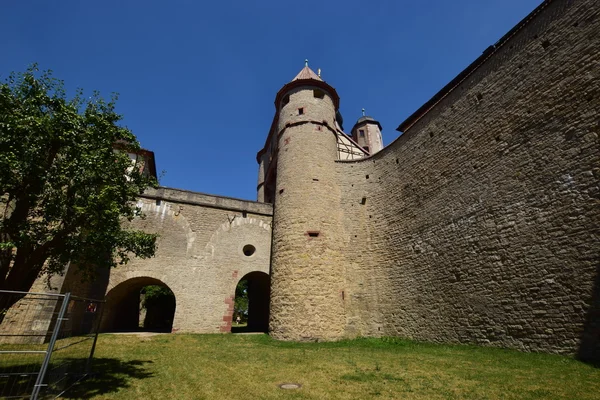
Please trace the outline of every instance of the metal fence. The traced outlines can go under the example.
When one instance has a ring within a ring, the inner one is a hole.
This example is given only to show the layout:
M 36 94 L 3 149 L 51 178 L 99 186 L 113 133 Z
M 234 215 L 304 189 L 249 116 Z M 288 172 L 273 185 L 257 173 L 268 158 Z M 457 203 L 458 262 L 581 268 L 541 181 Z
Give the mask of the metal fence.
M 59 396 L 91 372 L 91 363 L 95 347 L 103 309 L 104 301 L 82 298 L 67 293 L 63 294 L 0 291 L 0 398 L 28 398 L 32 399 L 55 398 Z

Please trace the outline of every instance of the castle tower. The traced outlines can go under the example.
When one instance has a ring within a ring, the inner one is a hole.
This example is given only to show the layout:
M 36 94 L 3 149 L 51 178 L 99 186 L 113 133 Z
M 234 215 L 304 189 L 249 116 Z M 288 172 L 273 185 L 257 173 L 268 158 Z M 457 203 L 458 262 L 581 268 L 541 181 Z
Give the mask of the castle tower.
M 365 116 L 363 108 L 363 115 L 355 124 L 351 131 L 352 139 L 360 146 L 372 155 L 383 149 L 382 133 L 381 135 L 382 128 L 380 123 L 370 116 Z
M 344 265 L 341 250 L 343 239 L 340 209 L 341 193 L 337 184 L 335 162 L 337 155 L 335 120 L 339 104 L 339 98 L 334 88 L 327 84 L 306 65 L 295 78 L 278 92 L 275 103 L 276 113 L 271 137 L 276 138 L 276 151 L 272 153 L 272 163 L 276 161 L 276 187 L 274 193 L 274 204 L 270 325 L 270 333 L 274 338 L 286 340 L 333 340 L 343 337 L 345 322 L 344 299 Z

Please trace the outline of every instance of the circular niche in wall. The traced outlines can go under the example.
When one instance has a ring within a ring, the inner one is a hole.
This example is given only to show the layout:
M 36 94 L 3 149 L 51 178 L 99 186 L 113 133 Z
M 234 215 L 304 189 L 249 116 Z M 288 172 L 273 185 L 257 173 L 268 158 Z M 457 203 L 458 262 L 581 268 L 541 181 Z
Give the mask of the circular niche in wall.
M 256 249 L 253 245 L 249 244 L 248 244 L 244 246 L 242 250 L 245 256 L 251 256 L 255 253 Z

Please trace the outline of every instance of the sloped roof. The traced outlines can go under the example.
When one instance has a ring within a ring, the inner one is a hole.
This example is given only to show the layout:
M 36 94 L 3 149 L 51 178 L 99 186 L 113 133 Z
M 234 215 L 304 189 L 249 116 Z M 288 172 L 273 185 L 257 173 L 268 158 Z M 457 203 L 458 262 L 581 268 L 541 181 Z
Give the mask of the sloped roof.
M 316 87 L 325 90 L 332 98 L 335 108 L 336 114 L 339 115 L 339 96 L 334 88 L 321 79 L 317 74 L 309 68 L 306 61 L 305 67 L 289 82 L 282 87 L 277 94 L 274 103 L 276 110 L 280 109 L 283 96 L 291 90 L 300 87 Z M 274 128 L 277 128 L 278 114 L 277 112 L 274 117 L 264 147 L 257 154 L 257 162 L 260 163 L 260 157 L 267 151 L 272 135 L 277 134 Z
M 363 117 L 359 118 L 352 129 L 353 130 L 359 125 L 365 122 L 370 123 L 368 122 L 375 124 L 379 126 L 380 131 L 383 130 L 381 124 L 371 116 L 361 116 Z
M 307 66 L 305 66 L 296 76 L 292 81 L 310 79 L 321 81 L 323 80 L 311 69 Z

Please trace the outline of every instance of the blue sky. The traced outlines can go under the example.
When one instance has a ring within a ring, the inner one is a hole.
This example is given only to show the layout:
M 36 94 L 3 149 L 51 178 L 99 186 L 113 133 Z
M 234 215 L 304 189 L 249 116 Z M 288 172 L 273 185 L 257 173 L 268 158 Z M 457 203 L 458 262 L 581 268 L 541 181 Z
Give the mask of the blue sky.
M 263 1 L 121 0 L 3 0 L 0 9 L 0 79 L 4 80 L 10 71 L 21 71 L 35 61 L 43 69 L 52 69 L 56 77 L 63 79 L 69 89 L 80 87 L 89 93 L 97 89 L 107 99 L 113 91 L 120 94 L 117 110 L 124 115 L 123 123 L 135 133 L 143 146 L 155 152 L 158 171 L 166 170 L 161 185 L 254 200 L 256 195 L 257 167 L 255 155 L 263 146 L 274 112 L 274 98 L 277 91 L 303 67 L 305 57 L 313 70 L 322 69 L 322 77 L 339 92 L 346 132 L 361 115 L 361 107 L 381 122 L 386 146 L 398 136 L 397 126 L 539 4 L 542 0 L 392 0 L 298 1 L 276 0 Z

